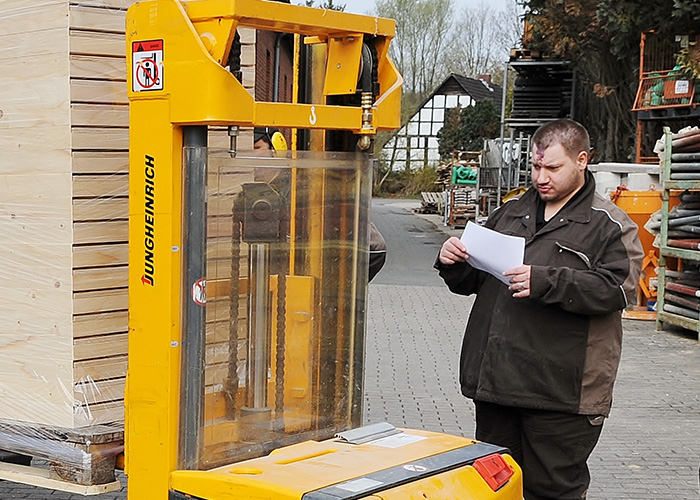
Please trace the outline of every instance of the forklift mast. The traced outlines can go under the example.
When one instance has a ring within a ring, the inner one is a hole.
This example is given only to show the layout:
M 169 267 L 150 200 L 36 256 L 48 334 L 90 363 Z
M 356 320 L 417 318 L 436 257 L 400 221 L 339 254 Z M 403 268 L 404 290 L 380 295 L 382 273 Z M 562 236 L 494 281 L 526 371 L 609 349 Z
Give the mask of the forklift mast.
M 397 128 L 399 121 L 401 78 L 386 55 L 394 30 L 394 21 L 256 0 L 205 0 L 185 2 L 162 0 L 136 3 L 127 14 L 130 115 L 130 334 L 127 402 L 126 451 L 130 498 L 166 498 L 169 474 L 176 469 L 197 470 L 249 458 L 298 441 L 324 438 L 361 423 L 364 308 L 367 261 L 367 227 L 371 177 L 369 154 L 293 150 L 263 157 L 237 150 L 236 129 L 255 126 L 346 132 L 366 149 L 377 130 Z M 303 103 L 257 102 L 225 66 L 238 26 L 302 35 L 304 43 L 322 48 L 327 64 L 319 72 L 324 87 L 308 93 L 315 101 Z M 232 130 L 229 150 L 218 151 L 208 146 L 209 128 L 225 126 Z M 363 49 L 370 47 L 378 85 L 362 89 Z M 347 101 L 338 105 L 328 104 L 329 98 Z M 327 149 L 322 138 L 315 149 Z
M 466 439 L 419 431 L 400 431 L 387 424 L 356 429 L 362 422 L 365 317 L 368 274 L 368 233 L 375 132 L 400 126 L 401 77 L 387 55 L 396 27 L 392 20 L 260 0 L 154 0 L 135 3 L 127 13 L 128 96 L 130 101 L 129 356 L 126 393 L 126 467 L 129 499 L 366 498 L 376 491 L 392 491 L 386 498 L 405 498 L 412 483 L 424 491 L 441 492 L 439 485 L 450 484 L 449 492 L 436 493 L 434 498 L 450 497 L 474 476 L 479 482 L 470 499 L 516 499 L 521 493 L 518 468 L 502 448 Z M 226 68 L 239 26 L 290 34 L 295 36 L 294 98 L 292 103 L 256 101 L 237 78 L 238 68 Z M 249 126 L 292 129 L 291 151 L 254 151 L 237 140 Z M 228 147 L 212 147 L 222 132 L 230 139 Z M 312 64 L 302 63 L 302 45 L 312 54 Z

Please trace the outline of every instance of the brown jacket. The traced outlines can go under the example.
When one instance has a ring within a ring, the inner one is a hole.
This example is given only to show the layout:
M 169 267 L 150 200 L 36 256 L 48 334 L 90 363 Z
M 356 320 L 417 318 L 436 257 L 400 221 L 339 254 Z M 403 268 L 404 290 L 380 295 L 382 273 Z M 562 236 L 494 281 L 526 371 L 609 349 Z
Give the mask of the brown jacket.
M 526 237 L 524 264 L 531 265 L 531 297 L 517 300 L 503 283 L 463 262 L 448 267 L 436 262 L 436 267 L 452 292 L 466 295 L 477 294 L 464 337 L 461 358 L 460 381 L 463 394 L 476 400 L 511 406 L 593 415 L 609 415 L 613 386 L 620 360 L 622 336 L 621 310 L 635 300 L 643 255 L 637 232 L 638 228 L 621 209 L 595 193 L 595 182 L 589 172 L 584 192 L 557 214 L 538 233 L 535 228 L 538 193 L 532 187 L 518 199 L 505 204 L 488 219 L 486 226 L 505 234 Z

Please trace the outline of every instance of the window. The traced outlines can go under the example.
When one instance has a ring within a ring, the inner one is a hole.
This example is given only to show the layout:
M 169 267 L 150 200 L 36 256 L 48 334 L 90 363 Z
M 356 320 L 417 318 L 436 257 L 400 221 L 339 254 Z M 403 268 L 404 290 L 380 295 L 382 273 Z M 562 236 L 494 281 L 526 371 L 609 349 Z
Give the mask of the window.
M 459 96 L 458 101 L 461 107 L 467 107 L 472 105 L 472 100 L 469 96 L 463 95 L 464 96 Z

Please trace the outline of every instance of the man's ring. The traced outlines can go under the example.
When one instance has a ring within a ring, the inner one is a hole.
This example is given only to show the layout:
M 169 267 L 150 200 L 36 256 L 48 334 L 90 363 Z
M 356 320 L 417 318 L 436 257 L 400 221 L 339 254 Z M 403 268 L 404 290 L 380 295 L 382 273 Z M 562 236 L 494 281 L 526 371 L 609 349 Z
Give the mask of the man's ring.
M 519 291 L 520 289 L 521 291 L 525 289 L 525 285 L 524 283 L 520 283 L 519 287 Z

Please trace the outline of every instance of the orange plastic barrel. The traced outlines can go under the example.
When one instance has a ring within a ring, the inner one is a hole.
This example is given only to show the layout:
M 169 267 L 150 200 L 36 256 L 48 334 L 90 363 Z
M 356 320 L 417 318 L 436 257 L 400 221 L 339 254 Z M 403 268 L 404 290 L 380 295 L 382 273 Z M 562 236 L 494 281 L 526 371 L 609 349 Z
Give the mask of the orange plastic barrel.
M 637 225 L 639 229 L 639 237 L 643 247 L 645 256 L 651 251 L 655 250 L 658 256 L 658 250 L 653 245 L 654 236 L 643 227 L 648 221 L 651 215 L 658 210 L 661 209 L 662 201 L 661 195 L 662 191 L 658 190 L 654 191 L 624 191 L 617 191 L 611 196 L 615 204 L 627 213 L 630 217 Z
M 639 238 L 642 245 L 645 257 L 642 272 L 641 282 L 639 287 L 637 307 L 632 311 L 625 311 L 624 317 L 635 319 L 653 319 L 655 311 L 651 317 L 639 311 L 652 310 L 656 300 L 656 294 L 649 281 L 657 276 L 655 269 L 659 255 L 659 249 L 653 246 L 654 236 L 644 228 L 650 217 L 653 213 L 661 209 L 662 203 L 662 191 L 658 190 L 642 191 L 631 191 L 619 189 L 610 196 L 615 204 L 625 211 L 637 225 Z M 677 205 L 679 201 L 675 194 L 670 200 L 670 207 Z M 645 292 L 644 288 L 650 291 Z

